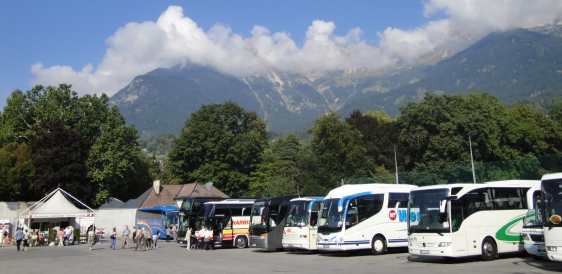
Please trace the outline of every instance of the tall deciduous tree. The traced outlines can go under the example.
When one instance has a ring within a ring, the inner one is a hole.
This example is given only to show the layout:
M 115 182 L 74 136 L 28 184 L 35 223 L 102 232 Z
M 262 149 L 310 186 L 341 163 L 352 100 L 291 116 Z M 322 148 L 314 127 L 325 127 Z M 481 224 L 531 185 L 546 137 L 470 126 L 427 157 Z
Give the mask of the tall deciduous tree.
M 102 125 L 102 133 L 91 148 L 87 163 L 88 171 L 88 175 L 97 190 L 95 198 L 95 204 L 102 204 L 110 197 L 118 198 L 122 200 L 126 200 L 137 197 L 149 188 L 151 183 L 151 179 L 149 173 L 149 163 L 147 158 L 143 155 L 137 140 L 137 131 L 133 125 L 127 126 L 124 119 L 120 113 L 116 106 L 111 108 L 107 118 Z
M 231 196 L 239 196 L 248 195 L 249 177 L 261 160 L 262 153 L 267 144 L 267 134 L 265 122 L 257 117 L 255 113 L 246 111 L 234 102 L 229 101 L 222 104 L 204 105 L 187 120 L 180 136 L 175 141 L 175 145 L 169 156 L 167 167 L 171 179 L 183 183 L 188 183 L 196 181 L 201 183 L 211 181 L 220 189 Z
M 384 112 L 372 112 L 364 115 L 356 109 L 346 120 L 352 127 L 360 132 L 362 137 L 362 143 L 366 150 L 367 164 L 370 172 L 374 174 L 381 173 L 386 173 L 395 170 L 394 151 L 394 147 L 398 145 L 399 129 L 395 120 L 390 119 Z
M 35 175 L 35 167 L 34 167 L 29 148 L 26 143 L 20 144 L 13 142 L 8 144 L 0 149 L 0 195 L 3 201 L 23 201 L 28 199 L 32 190 L 33 190 Z
M 5 144 L 10 141 L 27 142 L 31 140 L 43 121 L 61 121 L 67 128 L 71 128 L 80 133 L 83 139 L 91 145 L 101 132 L 100 125 L 107 114 L 108 97 L 104 94 L 99 97 L 90 95 L 79 97 L 76 92 L 72 91 L 70 85 L 62 84 L 57 87 L 48 86 L 44 87 L 39 85 L 24 93 L 19 90 L 14 91 L 7 100 L 7 103 L 0 118 L 0 144 Z
M 78 132 L 71 129 L 67 129 L 61 121 L 44 121 L 37 130 L 30 143 L 32 158 L 36 168 L 36 172 L 35 183 L 33 189 L 29 194 L 28 199 L 32 200 L 39 199 L 58 187 L 60 187 L 73 194 L 73 196 L 86 203 L 91 203 L 96 189 L 92 187 L 87 176 L 87 172 L 85 164 L 88 154 L 89 145 L 87 143 Z
M 331 112 L 315 120 L 313 127 L 306 131 L 313 136 L 311 144 L 312 153 L 315 160 L 316 171 L 321 182 L 328 189 L 338 186 L 340 180 L 346 178 L 363 177 L 366 175 L 365 156 L 366 149 L 361 145 L 361 133 L 355 129 L 349 124 L 340 120 L 340 115 L 335 112 Z

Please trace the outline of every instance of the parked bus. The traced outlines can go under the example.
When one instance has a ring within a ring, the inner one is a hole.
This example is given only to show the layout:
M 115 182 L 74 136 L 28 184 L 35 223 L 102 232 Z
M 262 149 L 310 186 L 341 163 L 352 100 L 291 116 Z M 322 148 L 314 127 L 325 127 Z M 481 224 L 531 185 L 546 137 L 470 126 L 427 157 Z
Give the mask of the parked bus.
M 319 209 L 325 197 L 303 197 L 290 200 L 287 220 L 284 229 L 282 244 L 285 249 L 317 250 L 316 242 L 318 226 L 317 227 Z
M 178 222 L 179 208 L 175 206 L 156 206 L 149 208 L 138 208 L 136 215 L 136 224 L 139 228 L 151 231 L 153 235 L 156 235 L 159 230 L 160 232 L 160 238 L 164 240 L 166 236 L 165 234 L 166 228 L 170 227 Z
M 281 196 L 279 197 L 259 199 L 255 201 L 252 209 L 250 227 L 250 246 L 270 250 L 283 250 L 282 240 L 283 234 L 283 229 L 285 225 L 287 213 L 289 209 L 289 203 L 291 199 L 299 197 L 297 196 Z
M 384 254 L 389 247 L 407 247 L 406 222 L 406 209 L 409 191 L 417 187 L 413 185 L 397 184 L 357 184 L 355 185 L 345 185 L 331 190 L 324 199 L 321 209 L 318 228 L 317 247 L 320 252 L 341 251 L 370 250 L 372 254 L 377 255 Z
M 557 173 L 553 174 L 547 174 L 542 177 L 541 184 L 541 202 L 543 203 L 541 207 L 541 213 L 543 218 L 544 236 L 547 256 L 550 260 L 557 261 L 562 261 L 562 182 L 562 173 Z
M 200 216 L 200 223 L 204 225 L 208 229 L 213 229 L 213 246 L 218 247 L 230 247 L 235 246 L 239 248 L 244 248 L 248 246 L 249 238 L 249 226 L 251 209 L 255 199 L 225 199 L 227 200 L 207 202 L 203 206 L 202 214 Z
M 541 259 L 547 256 L 545 245 L 543 223 L 541 211 L 541 197 L 540 188 L 536 187 L 533 191 L 533 200 L 534 208 L 528 210 L 523 220 L 523 225 L 522 232 L 525 250 L 532 256 L 536 259 Z
M 420 187 L 411 191 L 408 206 L 409 254 L 425 256 L 438 256 L 450 258 L 479 255 L 485 260 L 495 260 L 500 253 L 525 251 L 521 231 L 523 226 L 522 221 L 528 209 L 533 209 L 533 196 L 535 188 L 541 184 L 539 180 L 508 180 L 478 184 L 455 184 Z
M 182 200 L 181 206 L 179 210 L 179 214 L 177 236 L 177 243 L 185 243 L 187 242 L 185 238 L 188 226 L 194 231 L 201 226 L 197 222 L 199 216 L 203 213 L 201 212 L 204 203 L 212 201 L 219 201 L 224 200 L 227 198 L 211 197 L 188 197 Z

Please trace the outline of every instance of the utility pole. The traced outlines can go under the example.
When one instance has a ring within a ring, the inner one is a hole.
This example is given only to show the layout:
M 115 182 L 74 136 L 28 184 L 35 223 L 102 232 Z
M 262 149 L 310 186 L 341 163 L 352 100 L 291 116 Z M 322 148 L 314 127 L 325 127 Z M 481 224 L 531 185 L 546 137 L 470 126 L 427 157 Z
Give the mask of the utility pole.
M 397 147 L 395 144 L 394 148 L 395 164 L 395 172 L 396 184 L 399 184 L 398 174 L 397 157 Z
M 473 157 L 473 153 L 472 149 L 471 140 L 472 132 L 470 132 L 468 133 L 469 141 L 470 150 L 471 160 L 472 169 L 473 179 L 473 183 L 476 184 L 475 170 Z

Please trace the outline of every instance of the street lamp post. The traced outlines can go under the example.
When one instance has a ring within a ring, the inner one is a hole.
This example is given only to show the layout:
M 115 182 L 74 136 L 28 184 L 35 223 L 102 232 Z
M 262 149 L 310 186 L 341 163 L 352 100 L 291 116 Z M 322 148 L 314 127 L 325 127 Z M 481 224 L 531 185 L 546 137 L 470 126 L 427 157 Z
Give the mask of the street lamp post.
M 396 184 L 399 184 L 398 173 L 397 159 L 397 155 L 396 150 L 397 150 L 397 146 L 395 144 L 394 148 L 395 164 L 395 170 Z
M 470 132 L 468 133 L 469 141 L 470 150 L 471 160 L 472 169 L 473 179 L 473 183 L 476 184 L 475 170 L 473 157 L 473 153 L 472 149 L 471 140 L 472 132 Z

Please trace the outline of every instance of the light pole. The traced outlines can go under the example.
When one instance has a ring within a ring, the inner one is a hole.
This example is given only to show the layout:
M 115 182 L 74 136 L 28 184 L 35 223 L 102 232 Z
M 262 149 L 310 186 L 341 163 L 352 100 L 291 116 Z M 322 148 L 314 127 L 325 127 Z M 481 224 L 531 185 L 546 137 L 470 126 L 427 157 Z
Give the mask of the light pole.
M 396 184 L 399 184 L 398 173 L 397 159 L 397 155 L 396 150 L 397 150 L 397 146 L 395 144 L 394 148 L 395 164 L 395 170 Z
M 470 132 L 468 133 L 469 141 L 470 150 L 471 160 L 472 169 L 473 179 L 473 183 L 476 184 L 475 170 L 473 156 L 471 141 L 472 132 Z

